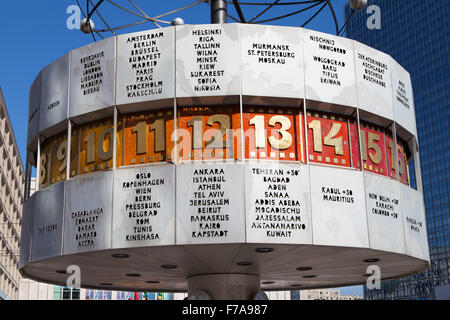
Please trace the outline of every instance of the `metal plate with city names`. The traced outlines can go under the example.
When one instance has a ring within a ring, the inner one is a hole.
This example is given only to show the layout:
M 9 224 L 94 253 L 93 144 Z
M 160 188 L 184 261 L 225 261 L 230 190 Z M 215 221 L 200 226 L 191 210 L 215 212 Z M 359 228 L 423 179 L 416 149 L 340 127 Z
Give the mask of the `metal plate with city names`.
M 313 243 L 316 245 L 327 245 L 357 247 L 369 247 L 367 222 L 364 189 L 364 184 L 362 172 L 349 170 L 338 170 L 332 167 L 310 166 L 310 176 L 312 203 L 313 235 Z
M 210 164 L 201 163 L 197 164 L 181 164 L 177 166 L 177 189 L 176 193 L 177 205 L 177 213 L 176 234 L 177 244 L 198 244 L 221 243 L 239 243 L 245 241 L 245 213 L 243 176 L 244 178 L 244 165 L 232 163 L 228 164 Z
M 52 257 L 61 255 L 62 238 L 63 230 L 64 193 L 64 183 L 59 183 L 44 189 L 35 196 L 36 198 L 34 202 L 35 207 L 33 213 L 32 250 L 31 252 L 33 261 L 41 260 Z
M 108 249 L 110 248 L 111 234 L 112 184 L 112 172 L 103 172 L 89 175 L 72 180 L 66 181 L 66 198 L 65 209 L 64 232 L 64 254 L 70 254 L 82 252 Z
M 119 169 L 114 174 L 113 221 L 113 248 L 134 247 L 160 245 L 175 245 L 175 165 L 169 164 L 158 165 L 132 168 L 130 169 Z
M 356 83 L 354 73 L 353 41 L 323 33 L 305 29 L 302 29 L 303 36 L 304 58 L 305 87 L 307 99 L 340 105 L 353 106 L 357 106 L 357 100 Z
M 22 225 L 21 230 L 20 251 L 19 268 L 20 268 L 27 264 L 31 261 L 31 248 L 32 234 L 34 222 L 33 220 L 35 209 L 36 211 L 35 205 L 35 201 L 37 194 L 33 196 L 24 202 L 22 213 Z
M 245 191 L 247 222 L 247 242 L 254 243 L 277 243 L 300 244 L 312 244 L 312 234 L 309 177 L 308 167 L 304 165 L 273 163 L 250 163 L 245 166 Z
M 371 173 L 364 173 L 367 213 L 369 232 L 370 247 L 374 249 L 405 254 L 405 242 L 403 230 L 403 219 L 400 187 L 400 183 Z
M 392 97 L 390 56 L 383 53 L 358 42 L 354 40 L 354 51 L 355 67 L 358 90 L 358 107 L 373 114 L 381 116 L 388 119 L 394 119 Z
M 39 129 L 39 112 L 40 108 L 41 86 L 41 72 L 37 77 L 30 88 L 29 103 L 28 123 L 27 142 L 27 146 L 34 151 L 37 147 L 37 143 L 36 145 Z
M 251 25 L 240 25 L 241 35 L 242 75 L 242 94 L 252 96 L 262 96 L 292 98 L 304 98 L 303 59 L 303 54 L 301 42 L 301 33 L 298 28 Z
M 122 35 L 117 38 L 118 44 L 117 67 L 117 104 L 123 113 L 129 111 L 130 105 L 136 103 L 166 99 L 174 97 L 174 73 L 175 61 L 174 57 L 175 51 L 175 27 L 167 28 Z
M 415 136 L 417 137 L 417 130 L 416 126 L 414 102 L 412 85 L 410 75 L 398 62 L 391 58 L 392 80 L 392 85 L 393 101 L 395 121 Z
M 177 45 L 176 70 L 177 77 L 176 94 L 177 98 L 190 97 L 236 95 L 240 95 L 241 91 L 240 84 L 241 80 L 240 63 L 240 53 L 239 26 L 235 24 L 216 24 L 214 25 L 187 25 L 177 27 L 176 32 Z
M 62 122 L 68 118 L 68 92 L 70 53 L 68 53 L 51 64 L 42 70 L 41 93 L 39 120 L 39 131 L 41 132 Z
M 112 106 L 114 103 L 115 56 L 116 39 L 112 37 L 72 51 L 71 60 L 70 104 L 70 117 L 75 117 Z
M 401 184 L 401 195 L 403 206 L 403 211 L 404 227 L 406 250 L 406 254 L 412 256 L 425 260 L 429 260 L 429 250 L 426 225 L 422 195 L 415 190 Z

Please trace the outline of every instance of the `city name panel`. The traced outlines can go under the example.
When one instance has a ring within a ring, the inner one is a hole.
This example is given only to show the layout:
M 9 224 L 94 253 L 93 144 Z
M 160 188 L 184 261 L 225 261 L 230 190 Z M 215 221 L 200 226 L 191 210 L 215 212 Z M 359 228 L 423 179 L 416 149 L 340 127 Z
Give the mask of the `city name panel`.
M 289 290 L 293 288 L 317 288 L 364 284 L 368 275 L 367 267 L 374 264 L 380 267 L 382 279 L 398 278 L 420 272 L 430 267 L 412 88 L 409 73 L 388 55 L 351 40 L 300 28 L 236 24 L 213 25 L 183 25 L 117 36 L 71 51 L 42 70 L 30 88 L 27 173 L 36 168 L 38 189 L 24 204 L 20 269 L 23 276 L 62 285 L 67 281 L 67 266 L 76 265 L 82 269 L 81 286 L 88 288 L 182 292 L 188 290 L 188 278 L 195 275 L 220 274 L 243 274 L 259 276 L 261 290 Z

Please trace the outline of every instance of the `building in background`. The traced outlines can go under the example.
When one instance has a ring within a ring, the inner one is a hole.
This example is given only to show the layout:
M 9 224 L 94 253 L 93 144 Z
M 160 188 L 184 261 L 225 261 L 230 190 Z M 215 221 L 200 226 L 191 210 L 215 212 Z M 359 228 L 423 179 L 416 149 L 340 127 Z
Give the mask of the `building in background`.
M 271 292 L 266 292 L 267 295 L 269 300 L 293 300 L 291 296 L 291 291 L 273 291 Z
M 294 299 L 292 298 L 292 294 L 293 292 L 297 292 L 298 294 L 298 291 L 271 291 L 273 292 L 265 292 L 269 300 L 300 300 L 298 299 Z M 174 300 L 183 300 L 187 298 L 187 293 L 175 293 L 173 297 Z
M 18 269 L 19 265 L 19 243 L 21 235 L 21 225 L 22 209 L 24 198 L 24 188 L 25 176 L 22 162 L 6 106 L 2 90 L 0 89 L 0 178 L 1 182 L 0 187 L 0 300 L 5 299 L 17 299 L 19 295 L 19 288 L 20 274 Z
M 303 290 L 299 291 L 299 299 L 302 300 L 363 300 L 363 296 L 349 295 L 341 295 L 339 289 L 316 289 L 312 290 Z
M 449 64 L 450 2 L 446 0 L 425 1 L 421 0 L 398 1 L 386 0 L 369 0 L 366 9 L 357 11 L 353 16 L 347 30 L 347 37 L 361 42 L 389 54 L 410 72 L 414 91 L 415 104 L 419 141 L 421 166 L 431 261 L 431 268 L 426 272 L 419 275 L 403 279 L 383 282 L 381 290 L 364 290 L 366 299 L 434 299 L 436 290 L 440 293 L 449 284 L 450 270 L 449 266 L 450 250 L 450 217 L 449 210 L 450 162 L 449 79 Z M 377 18 L 381 18 L 381 29 L 369 29 L 367 23 L 369 18 L 369 27 Z M 346 18 L 351 14 L 351 9 L 348 5 L 344 8 Z
M 42 283 L 22 278 L 20 285 L 20 292 L 19 299 L 22 300 L 173 300 L 175 296 L 171 293 L 161 293 L 139 292 L 127 292 L 102 290 L 86 289 L 80 289 L 57 286 Z
M 345 295 L 341 295 L 339 289 L 316 289 L 312 290 L 307 290 L 279 291 L 265 292 L 269 300 L 363 300 L 363 296 Z M 187 297 L 187 293 L 175 293 L 173 297 L 174 300 L 183 300 Z
M 339 297 L 340 297 L 340 293 L 339 289 L 316 289 L 314 290 L 304 290 L 300 291 L 300 300 L 340 300 Z
M 20 277 L 19 294 L 18 300 L 54 300 L 54 286 L 49 284 L 37 282 L 32 280 Z
M 82 296 L 81 299 L 86 300 L 153 300 L 174 300 L 174 293 L 165 293 L 143 292 L 127 292 L 117 291 L 95 290 L 89 290 L 81 289 Z

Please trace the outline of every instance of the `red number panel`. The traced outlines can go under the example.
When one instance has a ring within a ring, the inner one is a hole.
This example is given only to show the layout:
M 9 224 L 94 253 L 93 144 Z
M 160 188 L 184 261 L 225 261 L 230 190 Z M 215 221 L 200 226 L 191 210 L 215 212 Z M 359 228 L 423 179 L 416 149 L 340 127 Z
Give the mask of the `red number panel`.
M 387 162 L 386 151 L 385 134 L 382 129 L 379 129 L 368 124 L 361 123 L 360 127 L 361 133 L 362 156 L 363 160 L 364 170 L 386 176 L 388 175 Z
M 409 185 L 408 167 L 407 160 L 407 156 L 405 150 L 404 144 L 398 137 L 398 142 L 397 146 L 398 152 L 398 163 L 399 173 L 397 178 L 396 172 L 395 161 L 395 154 L 394 143 L 393 139 L 388 135 L 386 139 L 388 143 L 387 149 L 388 155 L 388 162 L 389 176 L 394 179 L 397 179 L 404 184 Z
M 356 139 L 352 140 L 352 145 L 350 145 L 349 130 L 349 120 L 344 117 L 315 112 L 308 112 L 307 116 L 308 160 L 314 163 L 320 163 L 339 166 L 352 167 L 353 159 L 351 149 L 358 150 L 358 145 Z M 356 162 L 353 167 L 358 167 Z
M 303 125 L 303 119 L 301 111 L 297 108 L 264 107 L 252 106 L 244 107 L 243 119 L 244 133 L 245 159 L 258 159 L 288 161 L 305 161 L 305 145 Z

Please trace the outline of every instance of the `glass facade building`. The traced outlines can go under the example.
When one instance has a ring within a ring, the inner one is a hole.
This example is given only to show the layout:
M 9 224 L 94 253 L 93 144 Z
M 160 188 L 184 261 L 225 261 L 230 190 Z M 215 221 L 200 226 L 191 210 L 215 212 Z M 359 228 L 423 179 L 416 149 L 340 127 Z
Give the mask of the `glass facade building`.
M 109 290 L 83 289 L 78 289 L 65 287 L 55 286 L 53 288 L 53 300 L 174 300 L 174 293 L 138 292 L 108 291 Z
M 449 80 L 450 76 L 449 63 L 450 2 L 446 0 L 434 0 L 430 1 L 418 0 L 399 1 L 387 0 L 369 0 L 366 8 L 358 11 L 354 14 L 348 26 L 347 37 L 361 42 L 389 54 L 410 72 L 414 89 L 415 107 L 419 139 L 420 154 L 431 261 L 431 268 L 422 274 L 402 279 L 383 282 L 380 290 L 372 290 L 364 289 L 365 299 L 435 299 L 435 287 L 450 285 L 450 271 L 449 264 L 450 252 L 450 220 L 449 207 L 450 163 Z M 381 19 L 380 29 L 369 29 L 374 19 Z M 351 14 L 352 10 L 347 4 L 344 8 L 346 18 Z

